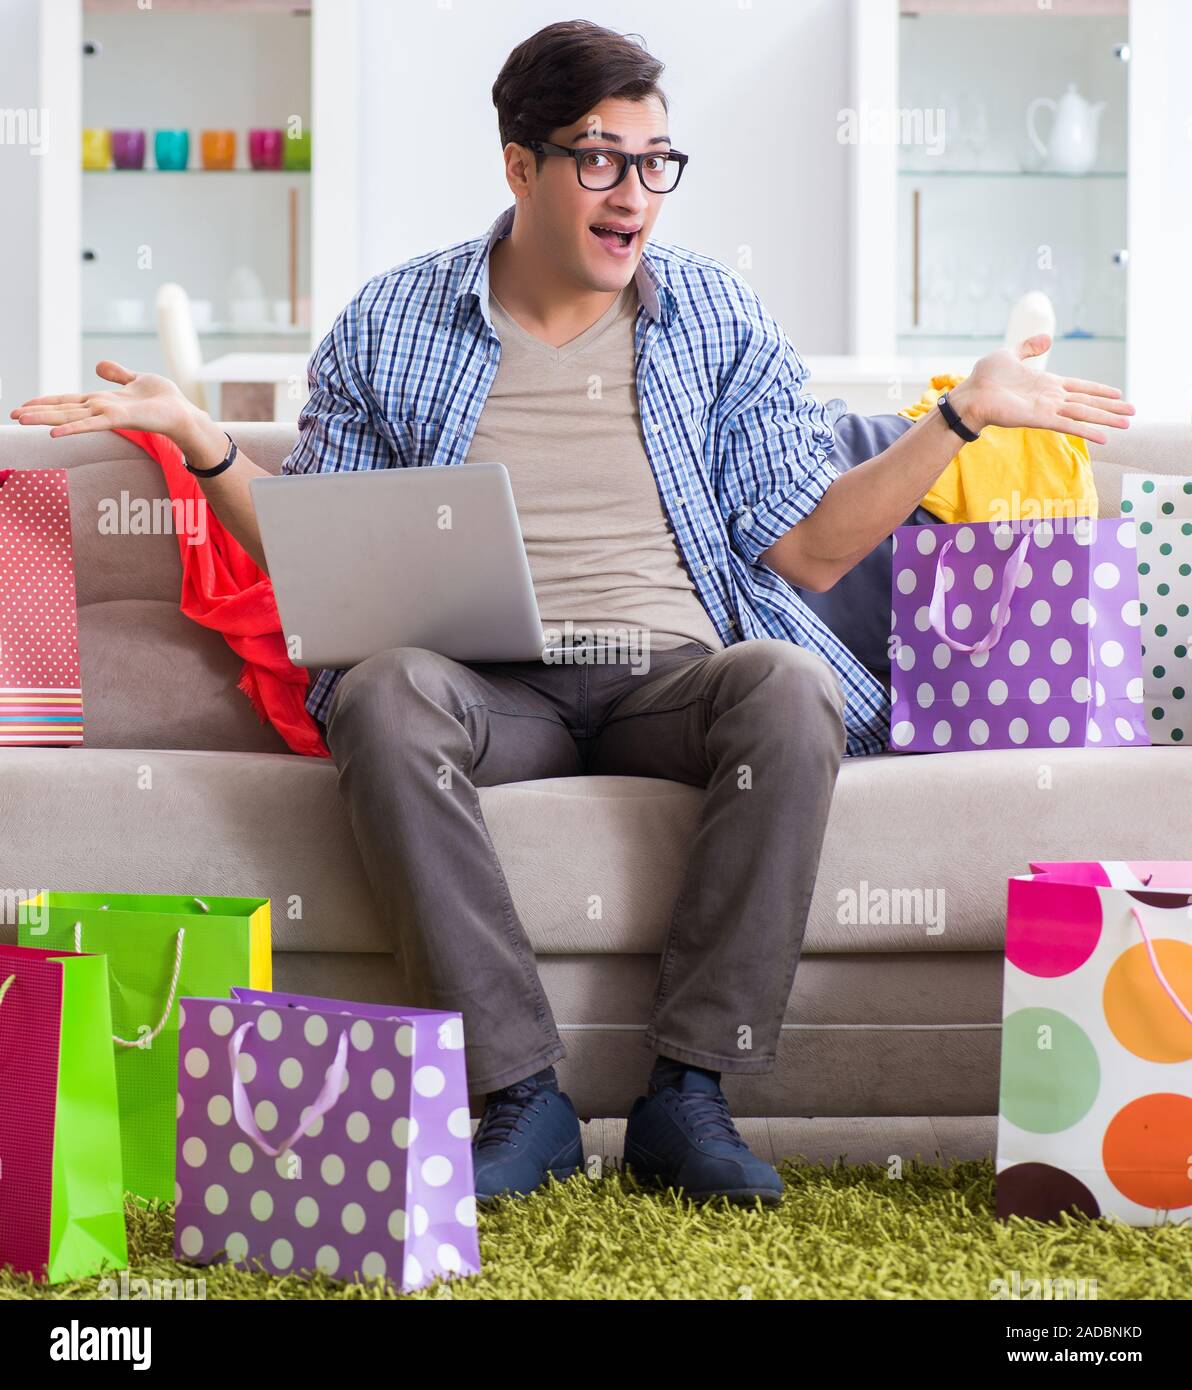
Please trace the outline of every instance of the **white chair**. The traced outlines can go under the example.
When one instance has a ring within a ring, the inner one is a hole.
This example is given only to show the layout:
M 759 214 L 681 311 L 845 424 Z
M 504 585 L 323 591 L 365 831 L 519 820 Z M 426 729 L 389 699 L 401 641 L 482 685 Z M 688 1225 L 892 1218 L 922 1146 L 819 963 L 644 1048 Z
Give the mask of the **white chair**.
M 184 288 L 176 283 L 166 283 L 158 289 L 155 304 L 156 320 L 159 342 L 166 366 L 166 373 L 178 386 L 191 402 L 203 410 L 207 409 L 206 394 L 197 374 L 202 365 L 202 356 L 189 298 Z

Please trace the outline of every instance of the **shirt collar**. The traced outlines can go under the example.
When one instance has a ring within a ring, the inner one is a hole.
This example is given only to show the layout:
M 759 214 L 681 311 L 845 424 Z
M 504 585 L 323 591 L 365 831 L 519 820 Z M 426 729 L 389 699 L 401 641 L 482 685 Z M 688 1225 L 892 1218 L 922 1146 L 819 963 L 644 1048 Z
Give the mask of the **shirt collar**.
M 476 298 L 485 322 L 492 327 L 488 304 L 489 296 L 489 256 L 495 243 L 509 234 L 512 228 L 516 203 L 502 212 L 488 229 L 483 243 L 467 264 L 459 287 L 453 297 L 456 303 L 468 296 Z M 658 259 L 643 250 L 634 277 L 640 302 L 651 318 L 668 326 L 677 310 L 677 299 L 666 280 Z

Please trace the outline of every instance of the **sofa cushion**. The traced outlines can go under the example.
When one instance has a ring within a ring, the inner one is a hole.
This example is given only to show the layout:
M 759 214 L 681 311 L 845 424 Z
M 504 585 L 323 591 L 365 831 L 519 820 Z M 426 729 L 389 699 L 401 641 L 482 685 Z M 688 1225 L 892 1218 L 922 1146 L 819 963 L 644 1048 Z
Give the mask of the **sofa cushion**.
M 1192 803 L 1192 758 L 1182 748 L 1158 747 L 882 755 L 844 762 L 830 816 L 805 942 L 807 953 L 992 951 L 1002 947 L 1006 880 L 1033 859 L 1186 858 L 1186 826 L 1179 815 L 1156 815 L 1156 806 Z M 70 748 L 5 750 L 0 759 L 0 884 L 11 894 L 38 889 L 246 894 L 271 897 L 276 951 L 386 952 L 392 947 L 378 919 L 337 787 L 337 770 L 328 762 L 290 754 Z M 579 776 L 480 788 L 480 805 L 534 950 L 542 954 L 660 953 L 704 794 L 699 789 L 659 779 Z M 588 912 L 593 893 L 601 900 L 599 918 Z
M 85 745 L 92 748 L 138 747 L 142 749 L 179 748 L 287 753 L 287 744 L 270 723 L 261 721 L 246 695 L 237 688 L 244 663 L 218 633 L 198 626 L 180 612 L 177 601 L 132 597 L 80 604 L 78 620 L 80 664 L 83 685 Z
M 1181 424 L 1144 424 L 1135 419 L 1127 430 L 1108 429 L 1106 445 L 1089 444 L 1090 456 L 1098 495 L 1100 516 L 1120 516 L 1121 478 L 1126 470 L 1156 474 L 1192 475 L 1192 430 Z

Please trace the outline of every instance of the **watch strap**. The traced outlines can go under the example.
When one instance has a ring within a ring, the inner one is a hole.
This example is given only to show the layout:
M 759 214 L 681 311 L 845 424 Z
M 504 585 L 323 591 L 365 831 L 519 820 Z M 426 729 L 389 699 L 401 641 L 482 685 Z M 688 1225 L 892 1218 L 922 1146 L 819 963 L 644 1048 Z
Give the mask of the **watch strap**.
M 945 391 L 938 399 L 937 404 L 942 415 L 949 427 L 966 442 L 973 442 L 979 438 L 979 432 L 974 431 L 963 422 Z
M 193 466 L 183 454 L 183 461 L 186 468 L 194 475 L 204 478 L 214 477 L 229 468 L 236 459 L 238 452 L 237 446 L 225 430 L 225 435 L 229 443 L 229 448 L 223 460 L 212 468 L 203 469 Z

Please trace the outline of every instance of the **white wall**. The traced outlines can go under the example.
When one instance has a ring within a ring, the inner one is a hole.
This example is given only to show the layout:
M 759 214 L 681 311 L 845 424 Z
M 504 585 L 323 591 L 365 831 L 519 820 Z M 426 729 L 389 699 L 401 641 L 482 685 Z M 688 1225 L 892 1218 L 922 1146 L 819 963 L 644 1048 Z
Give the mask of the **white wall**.
M 661 82 L 670 102 L 670 134 L 692 161 L 655 226 L 655 237 L 712 255 L 744 273 L 803 352 L 844 352 L 848 318 L 847 227 L 848 153 L 836 140 L 837 113 L 848 93 L 848 5 L 842 0 L 603 0 L 580 7 L 583 17 L 621 32 L 637 33 L 666 67 Z M 548 0 L 359 0 L 360 94 L 362 126 L 359 246 L 361 279 L 416 254 L 480 234 L 512 198 L 505 183 L 491 87 L 505 59 L 515 46 L 548 23 L 576 17 L 577 7 Z
M 1127 333 L 1129 344 L 1128 394 L 1143 419 L 1188 422 L 1192 419 L 1192 370 L 1188 342 L 1192 313 L 1192 95 L 1187 69 L 1192 58 L 1192 5 L 1183 0 L 1130 0 L 1130 177 L 1128 184 L 1129 291 L 1127 305 Z
M 312 130 L 318 134 L 312 143 L 312 323 L 317 344 L 326 333 L 343 306 L 354 296 L 362 280 L 360 239 L 363 85 L 361 81 L 360 0 L 315 0 L 312 10 L 311 58 L 312 68 Z

